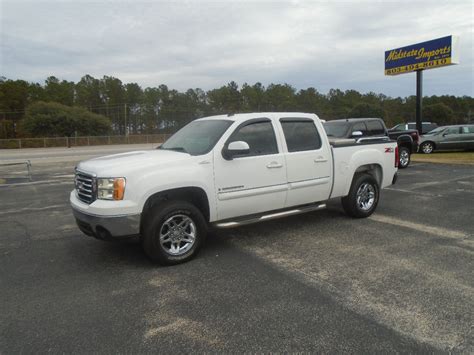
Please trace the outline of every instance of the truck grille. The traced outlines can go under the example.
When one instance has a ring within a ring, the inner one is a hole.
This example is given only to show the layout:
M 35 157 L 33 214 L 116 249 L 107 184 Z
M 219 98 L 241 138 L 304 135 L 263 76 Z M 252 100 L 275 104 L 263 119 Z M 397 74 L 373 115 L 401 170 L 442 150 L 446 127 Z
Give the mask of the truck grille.
M 76 170 L 75 179 L 75 186 L 78 198 L 82 201 L 88 204 L 92 203 L 96 198 L 95 178 L 92 175 L 84 173 L 80 171 Z

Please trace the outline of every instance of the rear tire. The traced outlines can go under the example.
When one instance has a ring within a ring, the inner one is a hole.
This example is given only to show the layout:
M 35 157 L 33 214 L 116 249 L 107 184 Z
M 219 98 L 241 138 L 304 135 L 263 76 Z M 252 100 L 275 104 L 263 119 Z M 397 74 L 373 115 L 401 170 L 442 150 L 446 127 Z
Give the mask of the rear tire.
M 411 157 L 409 149 L 406 147 L 400 147 L 399 150 L 399 169 L 403 169 L 408 167 L 410 163 Z
M 355 175 L 350 188 L 349 194 L 341 199 L 343 208 L 344 210 L 349 216 L 357 218 L 365 218 L 371 215 L 375 211 L 379 198 L 379 186 L 375 178 L 368 174 L 363 173 Z
M 421 146 L 421 152 L 423 152 L 425 154 L 430 154 L 434 151 L 434 147 L 433 143 L 429 142 L 423 142 Z
M 201 212 L 195 206 L 188 202 L 182 201 L 164 201 L 149 212 L 144 222 L 142 246 L 148 257 L 153 261 L 163 265 L 172 265 L 186 262 L 195 256 L 204 242 L 207 232 L 207 224 Z

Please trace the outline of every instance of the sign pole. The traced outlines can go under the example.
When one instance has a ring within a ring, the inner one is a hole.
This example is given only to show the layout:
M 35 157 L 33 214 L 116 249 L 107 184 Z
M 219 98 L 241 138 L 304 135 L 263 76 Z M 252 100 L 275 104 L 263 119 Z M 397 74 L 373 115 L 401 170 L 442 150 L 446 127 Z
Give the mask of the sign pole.
M 423 70 L 436 68 L 455 64 L 459 64 L 459 37 L 450 35 L 448 36 L 385 51 L 385 75 L 394 75 L 403 74 L 416 71 L 416 128 L 421 135 L 422 133 L 422 84 Z
M 417 70 L 416 73 L 416 128 L 421 136 L 422 133 L 422 100 L 423 96 L 422 91 L 422 86 L 423 70 Z

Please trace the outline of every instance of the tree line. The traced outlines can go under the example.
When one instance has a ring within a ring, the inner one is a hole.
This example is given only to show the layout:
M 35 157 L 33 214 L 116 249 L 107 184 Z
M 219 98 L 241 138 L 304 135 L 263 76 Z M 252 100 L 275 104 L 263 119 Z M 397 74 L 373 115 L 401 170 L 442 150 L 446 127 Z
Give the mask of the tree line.
M 118 78 L 107 76 L 101 78 L 85 75 L 77 83 L 59 79 L 53 76 L 47 78 L 43 84 L 0 78 L 0 138 L 36 136 L 95 135 L 108 133 L 112 134 L 171 133 L 195 118 L 211 115 L 241 112 L 287 111 L 313 112 L 323 119 L 328 120 L 352 117 L 382 117 L 389 127 L 398 123 L 415 120 L 415 96 L 393 98 L 380 93 L 361 93 L 355 90 L 332 89 L 325 94 L 312 87 L 298 90 L 288 84 L 272 84 L 265 86 L 260 83 L 239 85 L 233 81 L 219 88 L 206 91 L 199 88 L 189 89 L 183 92 L 169 88 L 165 85 L 143 88 L 136 83 L 124 83 Z M 464 123 L 474 120 L 474 99 L 469 96 L 458 97 L 445 95 L 424 97 L 423 120 L 444 124 Z

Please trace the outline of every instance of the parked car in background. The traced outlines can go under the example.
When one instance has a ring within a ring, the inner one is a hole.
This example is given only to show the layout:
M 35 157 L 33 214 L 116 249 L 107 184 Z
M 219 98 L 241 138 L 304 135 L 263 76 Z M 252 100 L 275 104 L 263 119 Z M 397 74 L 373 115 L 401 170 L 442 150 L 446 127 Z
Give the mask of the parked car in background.
M 368 140 L 377 137 L 386 137 L 397 142 L 399 149 L 399 168 L 402 169 L 408 167 L 412 153 L 417 152 L 418 148 L 418 142 L 419 136 L 417 130 L 393 131 L 387 129 L 383 120 L 379 118 L 347 118 L 349 119 L 334 120 L 326 122 L 323 125 L 329 138 L 354 138 L 360 140 Z
M 468 124 L 466 125 L 456 125 L 439 127 L 420 137 L 420 152 L 427 154 L 429 154 L 436 150 L 453 150 L 474 149 L 474 124 Z
M 416 123 L 414 122 L 407 122 L 409 123 L 405 123 L 399 124 L 390 129 L 389 131 L 399 131 L 416 130 Z M 424 134 L 429 132 L 437 128 L 439 126 L 435 123 L 429 122 L 422 122 L 422 134 Z

